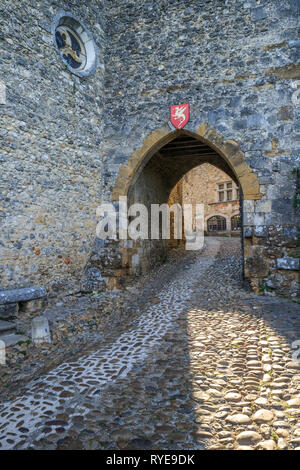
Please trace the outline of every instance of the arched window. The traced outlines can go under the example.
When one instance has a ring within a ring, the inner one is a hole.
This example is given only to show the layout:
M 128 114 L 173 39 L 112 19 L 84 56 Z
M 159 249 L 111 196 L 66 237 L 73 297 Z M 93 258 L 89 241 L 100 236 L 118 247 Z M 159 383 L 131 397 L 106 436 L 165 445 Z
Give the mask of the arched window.
M 231 218 L 231 230 L 234 231 L 239 231 L 241 228 L 241 222 L 240 215 L 236 215 Z
M 207 228 L 208 232 L 215 232 L 226 231 L 226 220 L 224 217 L 220 216 L 213 216 L 207 220 Z

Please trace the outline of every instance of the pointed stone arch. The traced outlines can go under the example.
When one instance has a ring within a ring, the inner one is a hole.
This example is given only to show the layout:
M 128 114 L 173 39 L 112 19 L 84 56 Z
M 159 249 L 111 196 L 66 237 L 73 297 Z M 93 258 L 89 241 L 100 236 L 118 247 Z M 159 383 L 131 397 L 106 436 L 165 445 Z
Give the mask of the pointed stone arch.
M 246 163 L 244 154 L 240 148 L 239 143 L 233 140 L 227 140 L 213 128 L 206 123 L 202 123 L 198 129 L 194 132 L 183 130 L 171 130 L 167 123 L 162 127 L 153 131 L 144 141 L 142 145 L 133 152 L 130 157 L 127 165 L 122 165 L 119 172 L 111 197 L 113 201 L 117 201 L 120 196 L 127 196 L 129 189 L 145 166 L 150 160 L 152 156 L 168 143 L 180 135 L 185 134 L 201 141 L 210 147 L 223 158 L 232 171 L 240 185 L 242 190 L 244 200 L 257 200 L 261 199 L 260 189 L 257 176 Z

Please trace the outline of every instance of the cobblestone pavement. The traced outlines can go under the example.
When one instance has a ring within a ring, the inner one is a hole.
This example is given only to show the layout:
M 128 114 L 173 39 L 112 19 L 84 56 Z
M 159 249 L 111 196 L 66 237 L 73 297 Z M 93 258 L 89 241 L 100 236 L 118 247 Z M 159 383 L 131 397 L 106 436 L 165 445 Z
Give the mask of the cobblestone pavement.
M 111 337 L 113 331 L 118 335 L 137 314 L 136 308 L 137 302 L 141 308 L 143 303 L 148 300 L 144 297 L 140 299 L 137 294 L 138 288 L 133 293 L 131 288 L 120 291 L 95 292 L 91 294 L 79 293 L 49 299 L 49 305 L 45 310 L 39 313 L 24 312 L 15 319 L 17 331 L 21 336 L 17 344 L 6 347 L 6 358 L 5 365 L 0 368 L 0 400 L 9 397 L 18 390 L 20 394 L 26 383 L 33 379 L 45 374 L 63 362 L 71 361 L 77 356 L 92 351 L 105 341 L 107 336 Z M 48 319 L 51 332 L 51 343 L 44 343 L 42 348 L 31 341 L 32 319 L 40 314 Z M 28 340 L 22 338 L 23 335 L 27 336 Z
M 207 238 L 204 253 L 189 253 L 162 267 L 146 279 L 145 294 L 151 290 L 152 297 L 119 335 L 99 346 L 97 350 L 73 361 L 63 363 L 45 375 L 29 383 L 22 395 L 2 403 L 0 410 L 0 448 L 5 449 L 273 449 L 300 449 L 300 363 L 292 359 L 294 341 L 300 340 L 300 309 L 298 304 L 274 297 L 256 296 L 242 287 L 239 245 L 238 239 Z

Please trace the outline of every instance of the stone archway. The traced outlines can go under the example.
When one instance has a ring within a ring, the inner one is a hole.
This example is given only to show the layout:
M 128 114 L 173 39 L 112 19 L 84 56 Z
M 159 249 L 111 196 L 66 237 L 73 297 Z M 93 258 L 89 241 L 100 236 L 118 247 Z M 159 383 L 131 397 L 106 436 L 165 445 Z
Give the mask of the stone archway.
M 258 180 L 257 176 L 246 163 L 244 153 L 241 151 L 239 143 L 233 140 L 227 140 L 213 128 L 203 122 L 195 132 L 183 131 L 172 131 L 168 124 L 152 132 L 144 141 L 141 147 L 135 150 L 130 157 L 127 165 L 122 165 L 111 196 L 113 201 L 117 201 L 120 196 L 127 196 L 130 186 L 132 186 L 140 173 L 156 152 L 180 135 L 186 134 L 191 136 L 206 144 L 222 157 L 232 171 L 240 185 L 242 190 L 244 200 L 257 200 L 261 199 Z
M 117 202 L 120 197 L 128 197 L 128 203 L 139 202 L 147 205 L 167 202 L 171 189 L 187 171 L 200 164 L 209 162 L 223 170 L 234 179 L 241 189 L 242 205 L 244 200 L 253 201 L 261 199 L 260 190 L 257 176 L 246 163 L 244 154 L 241 150 L 239 143 L 233 140 L 227 140 L 214 129 L 204 122 L 195 132 L 184 130 L 171 130 L 168 124 L 152 132 L 144 141 L 141 147 L 137 148 L 130 157 L 127 165 L 121 166 L 111 197 L 112 201 Z M 156 264 L 164 260 L 166 253 L 166 245 L 163 240 L 136 241 L 128 240 L 124 242 L 119 240 L 119 256 L 120 262 L 117 277 L 122 282 L 132 274 L 139 274 L 145 272 Z M 170 159 L 165 150 L 173 147 L 177 141 L 184 138 L 197 141 L 206 153 L 197 158 L 192 151 L 192 157 Z M 244 237 L 241 233 L 243 251 Z M 147 195 L 147 187 L 150 188 Z

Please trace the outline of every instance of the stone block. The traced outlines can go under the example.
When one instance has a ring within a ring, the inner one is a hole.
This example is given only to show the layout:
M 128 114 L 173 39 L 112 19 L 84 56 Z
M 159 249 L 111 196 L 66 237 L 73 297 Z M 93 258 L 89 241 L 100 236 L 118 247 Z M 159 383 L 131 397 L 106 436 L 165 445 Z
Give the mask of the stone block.
M 298 40 L 293 40 L 289 41 L 289 47 L 293 47 L 300 48 L 300 39 L 296 39 Z
M 269 226 L 272 225 L 281 224 L 282 218 L 282 217 L 280 214 L 271 212 L 272 213 L 266 213 L 265 216 L 265 225 Z
M 256 209 L 258 212 L 265 213 L 270 213 L 271 211 L 272 202 L 270 200 L 264 201 L 256 201 Z
M 252 157 L 250 160 L 250 164 L 251 168 L 254 168 L 258 170 L 267 169 L 271 169 L 272 163 L 269 158 L 259 156 L 261 157 Z
M 254 235 L 257 237 L 266 237 L 267 235 L 267 227 L 263 225 L 259 225 L 261 226 L 256 226 L 254 229 Z
M 18 303 L 6 303 L 8 304 L 0 305 L 0 318 L 4 318 L 5 319 L 9 318 L 14 317 L 18 314 L 19 308 L 19 307 Z
M 244 224 L 247 225 L 254 225 L 254 213 L 250 213 L 248 212 L 249 213 L 244 213 Z
M 248 117 L 248 125 L 249 127 L 258 128 L 266 127 L 266 122 L 265 118 L 263 114 L 257 113 L 258 114 L 253 114 L 249 116 Z
M 244 249 L 244 257 L 246 258 L 250 258 L 253 252 L 253 246 L 254 245 L 250 244 L 252 242 L 250 241 L 252 240 L 248 239 L 245 241 L 250 243 L 246 243 L 245 242 Z
M 259 181 L 261 185 L 274 184 L 275 180 L 274 182 L 274 177 L 271 175 L 263 175 L 259 177 Z
M 245 273 L 246 277 L 255 278 L 257 277 L 262 278 L 268 275 L 269 267 L 268 261 L 264 255 L 263 251 L 257 247 L 255 247 L 252 251 L 252 255 L 248 258 L 246 259 L 245 264 Z
M 251 238 L 252 236 L 252 231 L 253 231 L 252 227 L 245 227 L 244 230 L 244 234 L 245 238 Z
M 292 203 L 292 199 L 287 197 L 281 197 L 283 198 L 278 198 L 273 200 L 272 203 L 272 210 L 281 214 L 288 214 L 292 215 L 292 211 L 293 207 Z
M 300 261 L 299 258 L 285 257 L 283 258 L 277 258 L 276 263 L 278 269 L 293 270 L 299 270 Z
M 268 15 L 263 6 L 260 6 L 256 8 L 252 8 L 251 11 L 252 20 L 255 21 L 263 20 L 264 19 L 268 17 Z
M 5 105 L 6 103 L 6 86 L 1 80 L 0 82 L 0 105 Z
M 15 323 L 7 321 L 0 320 L 0 335 L 7 334 L 7 332 L 11 332 L 15 330 L 16 328 L 16 327 Z
M 255 213 L 254 216 L 254 225 L 258 226 L 265 225 L 265 218 L 263 213 Z
M 132 257 L 132 266 L 137 266 L 139 263 L 139 256 L 138 254 L 134 254 Z
M 27 301 L 35 299 L 42 298 L 47 296 L 47 292 L 45 288 L 37 286 L 33 287 L 24 288 L 9 290 L 0 291 L 0 305 L 8 303 L 14 303 L 23 301 Z
M 288 226 L 283 228 L 283 234 L 285 238 L 290 240 L 291 241 L 296 241 L 297 239 L 298 231 L 296 226 Z
M 98 238 L 96 238 L 94 243 L 93 250 L 97 252 L 98 250 L 102 251 L 100 250 L 105 247 L 105 240 Z
M 0 340 L 0 363 L 1 365 L 5 365 L 6 353 L 5 342 L 2 340 Z
M 36 344 L 40 344 L 46 342 L 51 342 L 49 325 L 48 320 L 47 318 L 43 317 L 37 317 L 32 320 L 32 341 Z
M 284 121 L 292 120 L 294 116 L 293 109 L 293 107 L 291 106 L 284 106 L 280 108 L 278 114 L 278 119 Z
M 29 338 L 27 336 L 18 334 L 8 334 L 1 336 L 1 339 L 4 343 L 6 347 L 13 346 L 19 342 L 22 341 L 27 341 Z
M 254 201 L 252 200 L 246 200 L 243 202 L 244 208 L 244 213 L 253 213 L 255 209 L 254 205 Z

